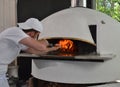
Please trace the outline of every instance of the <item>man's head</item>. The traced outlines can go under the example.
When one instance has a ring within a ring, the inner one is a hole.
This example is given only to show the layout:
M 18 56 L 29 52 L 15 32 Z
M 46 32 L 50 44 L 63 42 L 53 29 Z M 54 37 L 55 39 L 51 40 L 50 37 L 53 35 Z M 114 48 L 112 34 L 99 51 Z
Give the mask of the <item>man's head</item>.
M 23 30 L 26 34 L 35 39 L 38 39 L 40 32 L 34 30 L 34 29 L 31 29 L 27 30 Z
M 19 26 L 22 30 L 33 38 L 37 37 L 39 33 L 43 31 L 43 27 L 41 23 L 38 19 L 34 18 L 29 18 L 29 19 L 22 23 L 18 23 Z

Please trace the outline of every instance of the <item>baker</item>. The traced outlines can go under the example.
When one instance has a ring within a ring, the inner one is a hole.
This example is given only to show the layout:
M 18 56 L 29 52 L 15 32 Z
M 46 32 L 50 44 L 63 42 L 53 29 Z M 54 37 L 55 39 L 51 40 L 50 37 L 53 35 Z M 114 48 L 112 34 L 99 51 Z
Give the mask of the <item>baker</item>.
M 29 19 L 22 23 L 18 23 L 18 25 L 20 26 L 16 27 L 17 26 L 9 28 L 4 30 L 4 31 L 0 33 L 0 86 L 5 87 L 9 87 L 8 80 L 7 82 L 6 74 L 8 66 L 8 64 L 10 64 L 19 54 L 21 50 L 29 53 L 38 54 L 42 54 L 47 52 L 54 51 L 60 48 L 60 47 L 57 43 L 56 45 L 52 47 L 48 47 L 49 43 L 45 40 L 39 41 L 37 39 L 39 34 L 43 31 L 43 27 L 41 23 L 38 19 L 34 18 L 29 18 Z

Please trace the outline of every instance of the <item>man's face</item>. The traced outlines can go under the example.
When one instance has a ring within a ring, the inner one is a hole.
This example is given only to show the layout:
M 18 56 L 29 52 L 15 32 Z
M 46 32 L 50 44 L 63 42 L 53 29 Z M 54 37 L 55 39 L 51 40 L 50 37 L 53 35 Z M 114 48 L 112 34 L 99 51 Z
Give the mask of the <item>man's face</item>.
M 29 36 L 35 39 L 38 39 L 40 32 L 34 31 L 32 31 L 26 34 L 30 35 Z

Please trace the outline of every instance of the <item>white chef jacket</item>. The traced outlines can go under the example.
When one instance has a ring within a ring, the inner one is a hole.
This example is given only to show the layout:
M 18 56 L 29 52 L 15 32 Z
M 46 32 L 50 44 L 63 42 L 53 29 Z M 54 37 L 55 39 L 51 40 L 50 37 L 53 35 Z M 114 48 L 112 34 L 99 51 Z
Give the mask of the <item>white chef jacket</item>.
M 0 80 L 1 81 L 3 75 L 4 78 L 5 73 L 6 75 L 8 64 L 9 64 L 17 57 L 20 51 L 20 50 L 25 49 L 23 48 L 27 46 L 24 46 L 18 42 L 24 38 L 29 37 L 29 36 L 22 31 L 23 30 L 17 27 L 11 27 L 13 28 L 9 28 L 0 33 L 0 77 L 1 75 Z

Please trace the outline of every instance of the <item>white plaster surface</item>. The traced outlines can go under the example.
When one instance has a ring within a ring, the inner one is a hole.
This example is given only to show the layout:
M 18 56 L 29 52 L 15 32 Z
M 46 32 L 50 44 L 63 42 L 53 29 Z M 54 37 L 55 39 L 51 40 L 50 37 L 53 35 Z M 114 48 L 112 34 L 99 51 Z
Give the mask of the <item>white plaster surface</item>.
M 120 63 L 120 38 L 119 40 L 120 32 L 120 23 L 110 17 L 105 14 L 98 12 L 97 11 L 85 8 L 81 8 L 79 7 L 77 8 L 72 8 L 61 11 L 50 16 L 44 20 L 42 22 L 45 28 L 45 33 L 44 32 L 42 36 L 41 34 L 41 38 L 49 36 L 64 36 L 66 32 L 69 37 L 71 37 L 75 36 L 75 38 L 81 37 L 84 39 L 89 41 L 92 42 L 92 40 L 88 32 L 87 33 L 83 32 L 81 34 L 80 30 L 75 30 L 79 28 L 78 27 L 83 30 L 88 31 L 86 27 L 86 23 L 87 21 L 87 25 L 92 24 L 96 24 L 97 26 L 97 52 L 101 54 L 112 54 L 116 55 L 116 57 L 112 59 L 102 63 L 94 62 L 84 62 L 66 61 L 62 61 L 42 60 L 33 60 L 32 63 L 32 75 L 37 78 L 44 80 L 56 82 L 67 83 L 74 83 L 72 84 L 81 83 L 95 83 L 100 82 L 111 81 L 115 80 L 120 79 L 120 67 L 119 69 Z M 102 85 L 104 86 L 95 86 L 98 87 L 119 87 L 120 85 L 120 84 L 115 84 L 117 85 L 111 84 L 113 86 L 107 85 L 109 86 Z M 67 22 L 70 22 L 70 25 L 67 25 Z M 55 20 L 51 20 L 54 19 L 54 15 L 55 16 Z M 72 17 L 74 18 L 72 22 Z M 83 24 L 82 26 L 82 22 L 83 20 Z M 70 27 L 74 26 L 73 28 Z M 57 29 L 56 30 L 56 31 L 53 30 Z M 76 33 L 80 32 L 79 33 L 79 34 Z M 57 30 L 60 29 L 62 30 Z M 70 20 L 69 18 L 70 16 Z M 65 25 L 65 29 L 64 27 Z

